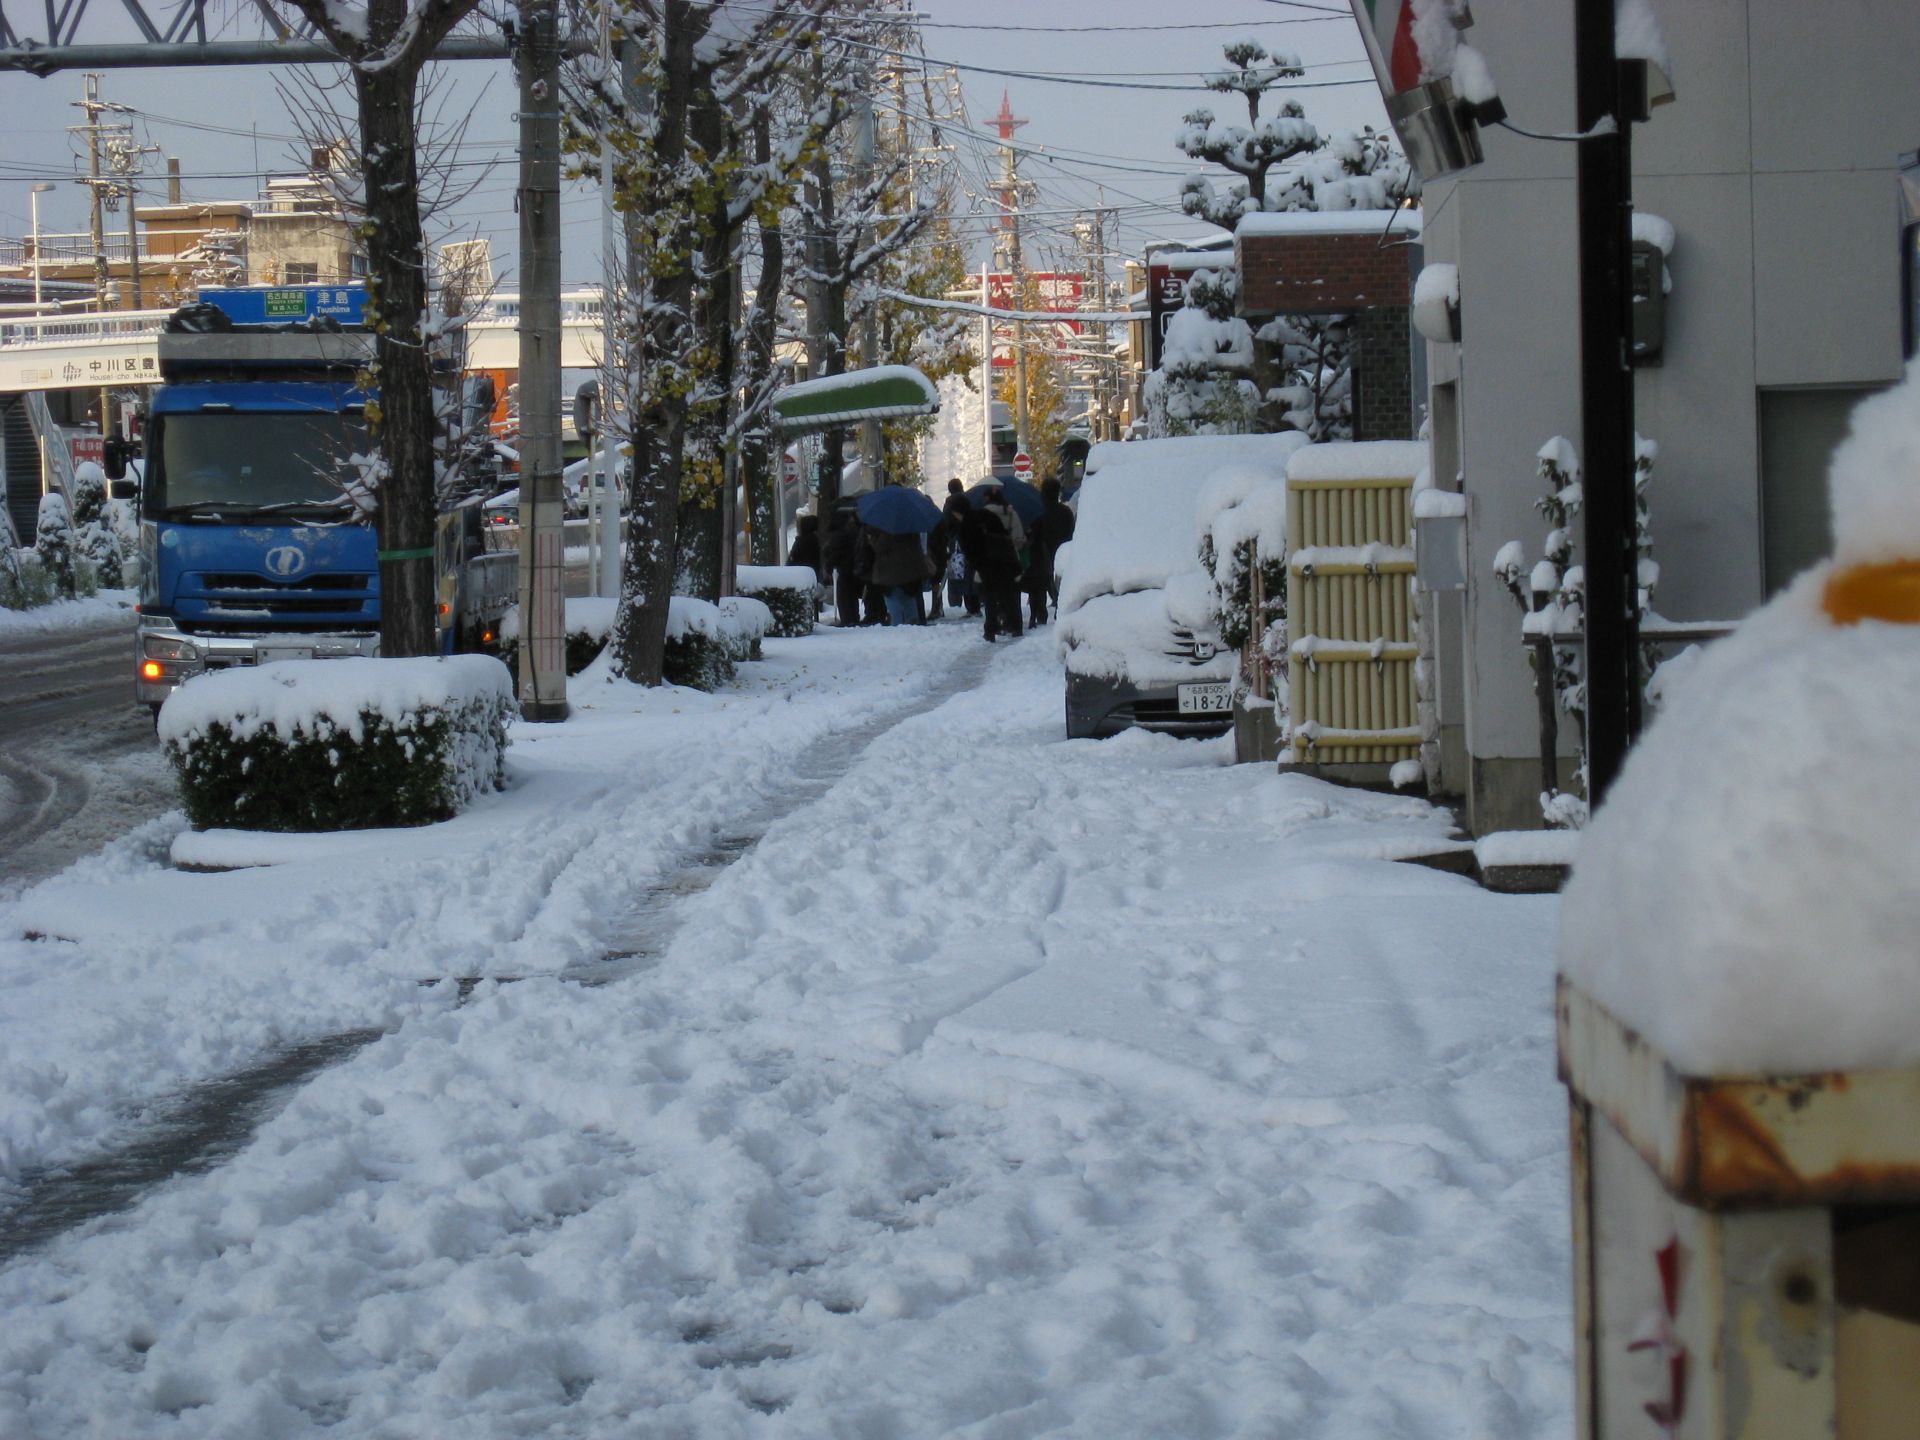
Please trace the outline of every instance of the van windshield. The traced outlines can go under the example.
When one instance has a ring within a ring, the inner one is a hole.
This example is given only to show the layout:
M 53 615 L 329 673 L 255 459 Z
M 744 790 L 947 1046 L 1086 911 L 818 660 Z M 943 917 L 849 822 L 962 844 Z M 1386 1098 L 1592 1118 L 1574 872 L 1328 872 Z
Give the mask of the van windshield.
M 261 513 L 284 513 L 343 518 L 349 507 L 345 486 L 356 477 L 351 457 L 371 453 L 370 433 L 364 416 L 357 412 L 250 412 L 180 413 L 158 418 L 159 442 L 144 496 L 149 514 L 157 518 L 203 518 L 225 520 Z

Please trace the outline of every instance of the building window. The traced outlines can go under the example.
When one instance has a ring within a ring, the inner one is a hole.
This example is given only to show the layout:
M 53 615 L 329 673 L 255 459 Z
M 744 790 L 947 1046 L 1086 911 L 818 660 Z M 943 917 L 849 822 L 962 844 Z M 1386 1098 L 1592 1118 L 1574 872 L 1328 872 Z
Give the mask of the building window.
M 284 283 L 290 285 L 310 285 L 319 283 L 319 266 L 317 262 L 286 262 L 283 268 Z

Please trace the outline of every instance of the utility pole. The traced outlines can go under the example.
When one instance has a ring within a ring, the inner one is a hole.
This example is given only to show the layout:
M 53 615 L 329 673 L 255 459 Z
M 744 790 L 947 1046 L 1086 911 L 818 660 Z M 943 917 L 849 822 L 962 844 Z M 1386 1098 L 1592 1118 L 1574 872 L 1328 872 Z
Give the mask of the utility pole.
M 109 107 L 98 98 L 99 73 L 87 73 L 84 77 L 84 99 L 76 103 L 86 116 L 85 125 L 69 128 L 69 133 L 79 133 L 85 137 L 88 154 L 88 178 L 84 183 L 88 186 L 90 199 L 90 231 L 96 287 L 96 310 L 105 313 L 109 278 L 104 235 L 104 182 L 101 175 L 101 127 L 98 122 L 99 114 Z
M 520 144 L 519 231 L 521 258 L 520 344 L 521 458 L 520 513 L 521 637 L 518 656 L 518 686 L 523 718 L 541 723 L 565 720 L 567 713 L 564 655 L 564 519 L 561 472 L 560 415 L 559 51 L 555 0 L 520 0 Z
M 876 144 L 872 88 L 878 78 L 869 70 L 863 79 L 856 104 L 855 165 L 853 178 L 857 193 L 862 195 L 873 182 Z M 865 293 L 858 340 L 860 368 L 867 369 L 878 365 L 878 348 L 876 287 L 872 281 L 863 279 L 861 287 Z M 882 442 L 880 421 L 870 419 L 862 422 L 860 429 L 860 448 L 863 476 L 869 489 L 879 489 L 882 460 Z
M 1017 153 L 1012 142 L 1014 132 L 1028 121 L 1011 113 L 1009 93 L 1004 89 L 1001 110 L 992 119 L 1000 137 L 1002 152 L 1002 181 L 998 188 L 1003 211 L 1002 225 L 1006 244 L 1006 259 L 1011 281 L 1011 307 L 1017 314 L 1025 308 L 1024 272 L 1019 225 L 1020 185 L 1017 169 Z M 1030 454 L 1026 329 L 1024 320 L 1014 319 L 1013 331 L 1016 444 L 1020 452 Z

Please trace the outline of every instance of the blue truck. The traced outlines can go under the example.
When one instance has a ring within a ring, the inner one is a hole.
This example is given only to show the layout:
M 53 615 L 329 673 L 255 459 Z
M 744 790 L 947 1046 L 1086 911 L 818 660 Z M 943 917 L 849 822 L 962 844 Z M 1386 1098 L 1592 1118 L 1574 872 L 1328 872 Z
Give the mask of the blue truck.
M 157 708 L 178 685 L 207 670 L 287 659 L 378 654 L 380 590 L 376 532 L 352 499 L 358 464 L 374 451 L 360 378 L 371 357 L 372 333 L 359 325 L 365 295 L 352 287 L 295 287 L 281 290 L 202 291 L 200 302 L 174 313 L 159 340 L 160 385 L 153 394 L 143 427 L 144 465 L 137 488 L 126 480 L 125 451 L 110 445 L 106 464 L 116 495 L 139 498 L 141 575 L 135 658 L 137 699 Z M 477 504 L 443 513 L 437 530 L 438 616 L 442 651 L 489 648 L 517 594 L 517 555 L 489 552 Z

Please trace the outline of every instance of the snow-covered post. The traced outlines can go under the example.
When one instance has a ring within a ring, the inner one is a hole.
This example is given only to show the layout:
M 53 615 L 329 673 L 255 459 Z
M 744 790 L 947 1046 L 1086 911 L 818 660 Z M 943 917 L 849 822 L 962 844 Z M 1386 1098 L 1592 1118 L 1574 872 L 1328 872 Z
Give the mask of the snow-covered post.
M 1834 560 L 1807 573 L 1707 653 L 1676 686 L 1584 835 L 1561 911 L 1559 1057 L 1572 1108 L 1579 1433 L 1597 1440 L 1660 1433 L 1700 1440 L 1907 1434 L 1920 1397 L 1920 1342 L 1910 1277 L 1920 1256 L 1920 986 L 1913 941 L 1920 932 L 1920 770 L 1911 763 L 1911 722 L 1920 698 L 1920 385 L 1920 376 L 1861 405 L 1833 466 Z

